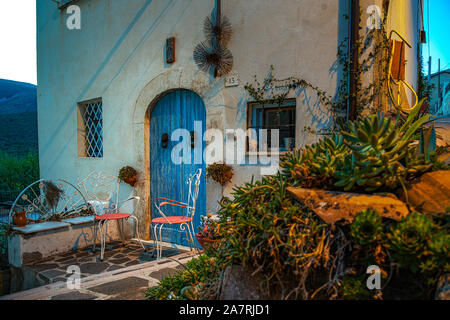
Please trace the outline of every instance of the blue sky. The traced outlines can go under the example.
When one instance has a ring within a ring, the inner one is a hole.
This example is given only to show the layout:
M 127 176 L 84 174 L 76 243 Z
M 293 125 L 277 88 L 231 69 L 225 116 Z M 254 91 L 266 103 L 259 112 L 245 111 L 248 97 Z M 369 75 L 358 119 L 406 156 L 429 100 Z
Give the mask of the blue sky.
M 0 52 L 0 78 L 8 79 L 36 84 L 36 0 L 0 0 L 0 37 L 2 44 Z M 432 72 L 436 72 L 438 67 L 438 58 L 441 58 L 441 69 L 450 68 L 450 0 L 434 0 L 425 0 L 424 19 L 425 30 L 427 31 L 427 39 L 430 45 L 430 51 L 432 58 Z M 428 73 L 428 43 L 423 45 L 424 71 Z M 429 28 L 428 33 L 427 5 L 429 1 Z
M 438 57 L 441 61 L 441 70 L 444 69 L 450 68 L 450 0 L 425 0 L 424 17 L 424 24 L 427 35 L 427 43 L 422 46 L 424 62 L 424 69 L 427 74 L 428 72 L 428 42 L 430 45 L 430 53 L 432 57 L 432 67 L 431 69 L 432 73 L 436 72 L 438 68 Z M 429 31 L 428 28 L 427 9 L 427 5 L 429 5 Z

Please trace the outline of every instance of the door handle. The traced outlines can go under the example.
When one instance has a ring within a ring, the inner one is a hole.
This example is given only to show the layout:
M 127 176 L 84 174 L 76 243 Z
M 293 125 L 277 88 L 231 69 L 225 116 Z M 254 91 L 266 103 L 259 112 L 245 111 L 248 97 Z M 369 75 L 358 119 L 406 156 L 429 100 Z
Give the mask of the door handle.
M 169 137 L 167 133 L 164 133 L 161 138 L 161 147 L 163 148 L 167 148 L 168 146 L 169 141 Z

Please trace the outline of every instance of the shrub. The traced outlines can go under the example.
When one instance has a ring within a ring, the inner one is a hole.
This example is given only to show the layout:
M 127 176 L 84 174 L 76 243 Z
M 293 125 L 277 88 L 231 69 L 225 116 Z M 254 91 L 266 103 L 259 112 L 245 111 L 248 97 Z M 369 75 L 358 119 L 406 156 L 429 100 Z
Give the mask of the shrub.
M 0 151 L 0 190 L 21 190 L 30 184 L 39 179 L 39 160 L 37 154 L 31 153 L 24 157 L 16 157 Z
M 186 299 L 193 300 L 199 298 L 199 288 L 203 286 L 205 282 L 216 278 L 219 273 L 215 258 L 204 255 L 194 258 L 187 262 L 185 269 L 181 270 L 173 275 L 168 276 L 161 280 L 158 286 L 150 288 L 145 292 L 146 298 L 153 300 L 181 300 Z
M 312 294 L 310 282 L 321 281 L 320 277 L 316 278 L 316 272 L 325 268 L 332 268 L 333 258 L 330 253 L 330 247 L 329 228 L 316 215 L 309 210 L 292 201 L 286 193 L 286 183 L 282 175 L 270 177 L 265 177 L 260 181 L 248 183 L 234 190 L 234 200 L 224 201 L 220 213 L 219 232 L 226 241 L 221 242 L 216 252 L 219 257 L 228 263 L 238 263 L 254 271 L 255 275 L 261 276 L 263 290 L 281 298 L 292 298 L 299 297 L 306 298 Z

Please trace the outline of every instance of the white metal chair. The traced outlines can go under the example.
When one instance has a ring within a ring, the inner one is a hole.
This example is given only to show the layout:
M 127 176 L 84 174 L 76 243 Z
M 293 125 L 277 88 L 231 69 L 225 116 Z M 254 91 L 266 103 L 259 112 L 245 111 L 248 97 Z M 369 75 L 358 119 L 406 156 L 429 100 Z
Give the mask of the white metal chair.
M 100 260 L 103 260 L 106 243 L 106 239 L 108 236 L 108 232 L 107 225 L 109 221 L 116 220 L 128 220 L 129 217 L 135 221 L 135 231 L 138 237 L 131 240 L 138 240 L 144 250 L 146 250 L 139 236 L 138 229 L 138 218 L 129 213 L 120 213 L 119 210 L 125 202 L 136 200 L 136 207 L 141 199 L 137 196 L 133 196 L 123 201 L 119 201 L 119 187 L 120 183 L 118 179 L 111 175 L 106 175 L 100 172 L 92 172 L 84 179 L 79 181 L 78 184 L 84 193 L 95 213 L 95 219 L 93 243 L 93 249 L 95 253 L 97 229 L 98 228 L 100 236 L 101 250 Z
M 161 259 L 162 247 L 161 243 L 162 239 L 161 230 L 164 225 L 180 225 L 180 229 L 185 232 L 191 251 L 195 247 L 193 234 L 194 230 L 193 225 L 193 220 L 195 213 L 197 200 L 200 187 L 202 169 L 198 169 L 195 173 L 190 175 L 187 181 L 189 187 L 189 191 L 187 203 L 174 200 L 163 197 L 156 198 L 155 205 L 161 217 L 154 218 L 150 221 L 154 226 L 153 228 L 155 245 L 157 253 L 157 259 Z M 163 206 L 175 206 L 186 210 L 186 215 L 174 216 L 167 216 L 163 211 Z M 157 230 L 158 225 L 159 227 L 159 241 Z

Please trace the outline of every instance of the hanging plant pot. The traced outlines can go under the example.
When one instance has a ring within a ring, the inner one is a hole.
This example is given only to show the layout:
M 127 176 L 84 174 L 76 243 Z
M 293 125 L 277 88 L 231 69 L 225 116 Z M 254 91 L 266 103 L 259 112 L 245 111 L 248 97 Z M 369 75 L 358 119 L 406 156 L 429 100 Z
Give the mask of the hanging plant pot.
M 199 233 L 197 233 L 196 236 L 197 240 L 200 244 L 202 248 L 206 250 L 208 248 L 209 248 L 220 241 L 220 239 L 212 239 L 205 237 Z
M 134 187 L 137 181 L 137 176 L 131 176 L 133 177 L 129 177 L 125 178 L 125 182 L 131 186 Z
M 213 163 L 208 166 L 206 170 L 206 176 L 207 178 L 211 178 L 215 181 L 219 183 L 223 186 L 230 182 L 233 176 L 233 171 L 232 167 L 226 164 L 220 163 Z
M 121 168 L 119 172 L 118 179 L 128 184 L 133 187 L 134 187 L 137 181 L 137 172 L 134 168 L 129 166 L 124 166 L 126 167 Z

